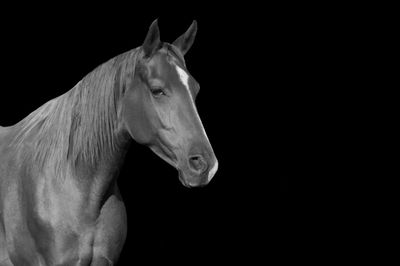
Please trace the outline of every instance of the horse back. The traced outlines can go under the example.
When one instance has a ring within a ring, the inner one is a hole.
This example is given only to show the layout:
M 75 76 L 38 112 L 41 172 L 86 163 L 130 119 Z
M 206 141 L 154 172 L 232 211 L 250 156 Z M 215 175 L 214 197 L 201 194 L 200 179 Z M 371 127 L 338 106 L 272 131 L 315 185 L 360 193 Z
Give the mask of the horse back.
M 9 128 L 1 127 L 0 125 L 0 182 L 4 177 L 5 165 L 7 160 L 5 159 L 9 156 L 8 155 L 6 151 L 6 147 L 9 140 L 8 131 L 9 133 Z M 0 184 L 1 186 L 1 182 Z
M 9 157 L 9 149 L 8 147 L 12 139 L 11 132 L 12 127 L 0 127 L 0 181 L 4 175 L 3 173 L 2 175 L 2 169 L 4 170 L 5 165 L 7 160 L 7 157 Z
M 12 127 L 1 127 L 0 125 L 0 147 L 1 147 L 5 140 L 11 128 Z
M 6 133 L 6 128 L 5 127 L 1 127 L 0 125 L 0 142 L 2 139 L 3 135 L 7 134 Z
M 0 127 L 0 214 L 2 213 L 5 201 L 6 192 L 10 192 L 9 187 L 15 179 L 17 172 L 18 159 L 16 155 L 16 151 L 11 143 L 13 142 L 14 134 L 13 127 Z

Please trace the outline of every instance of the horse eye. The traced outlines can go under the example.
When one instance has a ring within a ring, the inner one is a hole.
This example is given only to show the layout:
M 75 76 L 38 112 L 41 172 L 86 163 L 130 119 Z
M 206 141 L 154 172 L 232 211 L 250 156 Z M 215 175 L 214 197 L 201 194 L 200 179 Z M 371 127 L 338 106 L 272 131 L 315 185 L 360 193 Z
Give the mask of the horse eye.
M 157 97 L 165 95 L 165 93 L 163 89 L 159 88 L 152 88 L 151 91 L 152 95 L 156 96 Z

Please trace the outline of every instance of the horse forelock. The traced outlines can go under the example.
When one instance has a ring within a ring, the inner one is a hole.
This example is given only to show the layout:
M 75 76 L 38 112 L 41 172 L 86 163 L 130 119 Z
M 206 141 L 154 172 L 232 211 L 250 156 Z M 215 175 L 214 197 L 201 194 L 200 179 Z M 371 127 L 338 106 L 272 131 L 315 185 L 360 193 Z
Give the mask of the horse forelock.
M 177 49 L 174 45 L 167 43 L 166 42 L 166 47 L 169 52 L 169 55 L 174 59 L 178 61 L 184 66 L 185 66 L 185 62 L 184 57 L 178 48 Z
M 168 60 L 177 62 L 182 65 L 185 66 L 185 61 L 183 56 L 179 50 L 178 48 L 171 44 L 166 42 L 165 42 L 160 46 L 159 50 L 156 51 L 153 56 L 157 54 L 157 53 L 166 55 Z M 149 60 L 149 58 L 146 59 Z
M 112 59 L 98 67 L 87 75 L 68 92 L 44 104 L 16 125 L 17 131 L 11 145 L 24 154 L 26 147 L 31 147 L 33 164 L 42 167 L 48 164 L 55 166 L 57 172 L 63 169 L 68 165 L 73 165 L 78 161 L 83 161 L 94 165 L 102 154 L 106 154 L 115 149 L 117 144 L 114 139 L 114 132 L 118 122 L 118 101 L 121 94 L 120 90 L 121 80 L 129 71 L 134 71 L 137 57 L 137 48 Z

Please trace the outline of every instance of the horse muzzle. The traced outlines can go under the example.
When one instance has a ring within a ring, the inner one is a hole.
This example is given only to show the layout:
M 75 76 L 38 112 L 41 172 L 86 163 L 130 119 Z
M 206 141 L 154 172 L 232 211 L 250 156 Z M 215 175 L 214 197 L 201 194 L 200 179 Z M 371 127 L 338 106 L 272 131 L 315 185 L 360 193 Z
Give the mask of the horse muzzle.
M 213 156 L 206 156 L 199 154 L 194 155 L 189 155 L 187 161 L 183 167 L 178 168 L 179 178 L 183 185 L 189 187 L 193 187 L 204 186 L 208 184 L 216 173 L 218 169 L 218 160 Z

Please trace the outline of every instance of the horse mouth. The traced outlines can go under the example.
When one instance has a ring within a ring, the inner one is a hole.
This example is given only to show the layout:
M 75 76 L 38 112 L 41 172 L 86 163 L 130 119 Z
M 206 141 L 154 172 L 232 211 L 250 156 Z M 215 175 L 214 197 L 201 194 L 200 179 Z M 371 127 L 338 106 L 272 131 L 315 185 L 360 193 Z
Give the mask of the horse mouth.
M 202 187 L 208 184 L 207 179 L 206 179 L 201 176 L 188 176 L 183 169 L 179 168 L 177 168 L 180 182 L 186 187 L 190 188 L 197 187 Z
M 184 178 L 184 175 L 182 170 L 180 169 L 178 169 L 178 174 L 180 182 L 186 187 L 191 188 L 195 187 L 196 185 L 189 182 L 188 182 L 186 178 Z
M 187 182 L 186 181 L 182 176 L 181 171 L 182 170 L 178 170 L 178 173 L 179 179 L 182 185 L 186 186 L 185 187 L 191 188 L 194 186 L 192 186 Z

